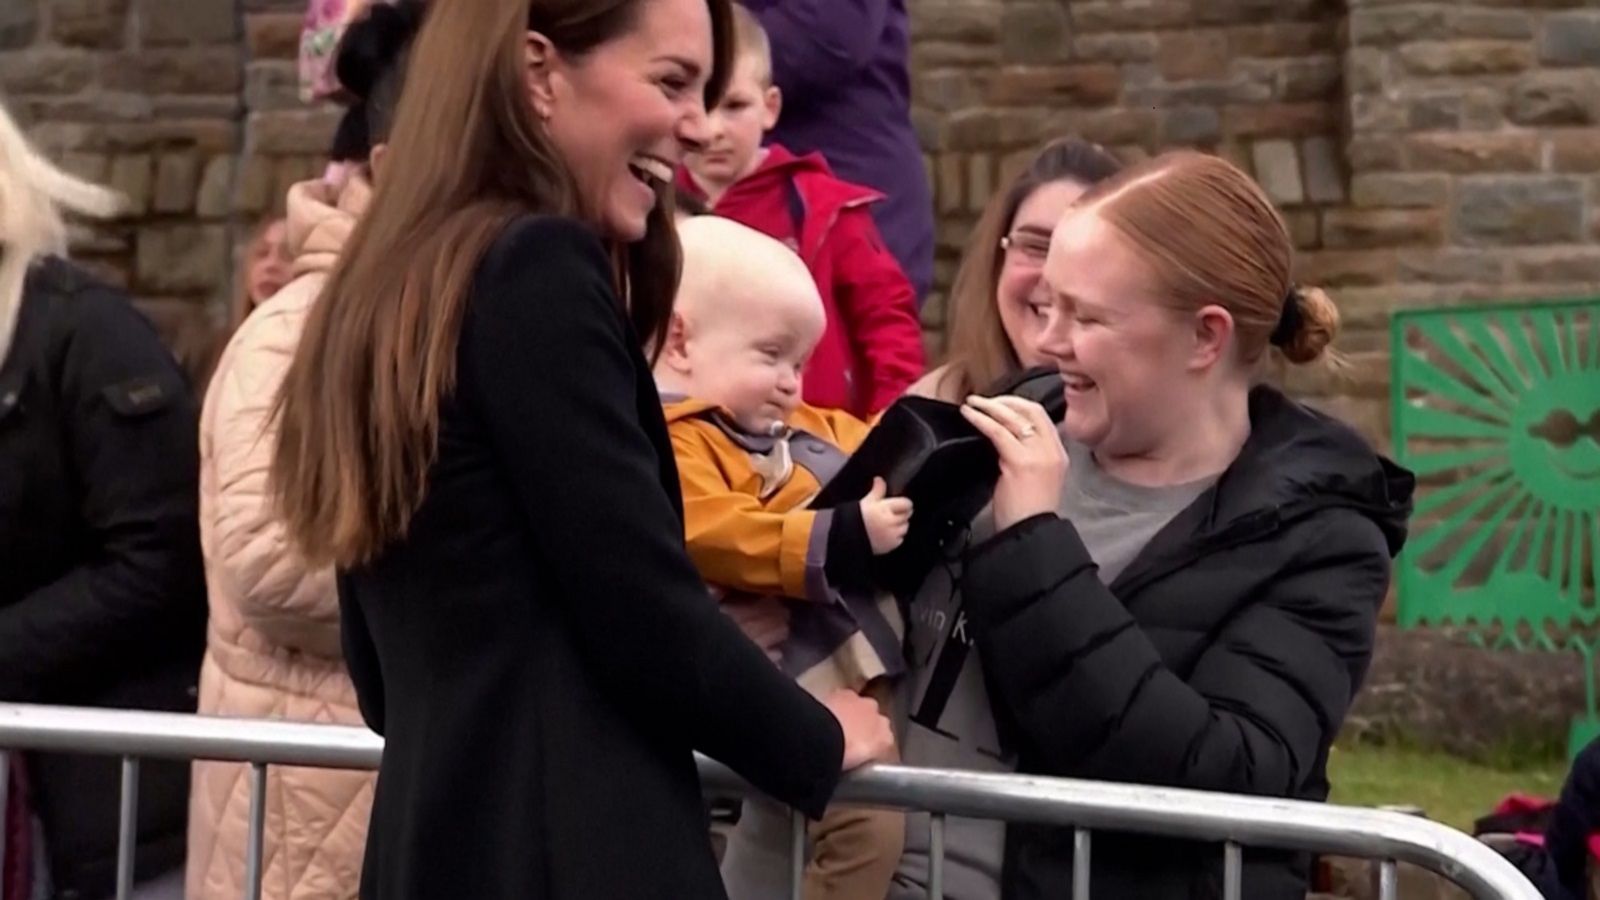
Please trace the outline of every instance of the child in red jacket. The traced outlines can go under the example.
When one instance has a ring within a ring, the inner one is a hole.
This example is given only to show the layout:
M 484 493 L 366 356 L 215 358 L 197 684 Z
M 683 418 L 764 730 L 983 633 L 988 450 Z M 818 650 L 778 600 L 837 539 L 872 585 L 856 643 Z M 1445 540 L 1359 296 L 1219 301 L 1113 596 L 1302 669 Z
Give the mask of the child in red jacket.
M 902 395 L 924 370 L 924 352 L 912 285 L 883 243 L 867 207 L 884 196 L 835 177 L 819 153 L 797 157 L 778 145 L 761 148 L 762 135 L 776 124 L 781 106 L 780 91 L 772 84 L 770 47 L 759 23 L 746 10 L 735 5 L 738 58 L 721 104 L 710 114 L 710 138 L 703 151 L 691 155 L 678 181 L 680 190 L 705 201 L 712 213 L 733 219 L 783 241 L 800 254 L 818 284 L 827 317 L 826 330 L 804 374 L 804 401 L 813 406 L 846 410 L 862 418 L 874 414 Z

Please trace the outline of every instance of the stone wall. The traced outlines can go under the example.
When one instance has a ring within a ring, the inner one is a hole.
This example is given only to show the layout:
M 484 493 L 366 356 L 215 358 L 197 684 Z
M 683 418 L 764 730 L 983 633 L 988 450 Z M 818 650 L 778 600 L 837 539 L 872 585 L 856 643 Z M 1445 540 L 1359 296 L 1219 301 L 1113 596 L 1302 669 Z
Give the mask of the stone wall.
M 939 218 L 938 284 L 947 284 L 970 226 L 994 191 L 1044 139 L 1078 133 L 1132 159 L 1178 145 L 1224 153 L 1255 174 L 1282 208 L 1302 252 L 1301 279 L 1333 288 L 1349 326 L 1341 344 L 1355 364 L 1341 380 L 1322 372 L 1290 372 L 1288 382 L 1383 439 L 1387 431 L 1387 315 L 1399 307 L 1600 293 L 1600 0 L 912 0 L 915 110 Z M 78 253 L 131 289 L 174 339 L 199 333 L 219 317 L 232 283 L 230 252 L 257 218 L 279 204 L 287 185 L 316 172 L 333 115 L 298 103 L 294 55 L 304 0 L 0 0 L 0 89 L 48 148 L 76 171 L 111 182 L 134 200 L 128 217 L 84 235 Z M 924 315 L 936 351 L 946 312 L 937 292 Z
M 125 216 L 79 235 L 73 252 L 115 283 L 126 286 L 176 347 L 194 347 L 216 328 L 233 290 L 233 252 L 262 216 L 280 210 L 287 185 L 316 173 L 329 126 L 327 112 L 304 110 L 296 98 L 295 55 L 304 0 L 3 0 L 0 4 L 0 93 L 45 150 L 75 172 L 115 187 L 129 199 Z

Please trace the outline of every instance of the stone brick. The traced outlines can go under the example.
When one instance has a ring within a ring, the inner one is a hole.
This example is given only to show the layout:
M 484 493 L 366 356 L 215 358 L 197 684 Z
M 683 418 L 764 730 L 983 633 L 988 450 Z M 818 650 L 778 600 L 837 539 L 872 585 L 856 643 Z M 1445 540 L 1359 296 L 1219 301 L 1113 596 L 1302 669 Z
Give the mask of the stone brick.
M 1392 251 L 1354 250 L 1322 250 L 1317 252 L 1302 254 L 1297 259 L 1296 278 L 1303 283 L 1328 288 L 1384 285 L 1396 280 L 1396 254 Z
M 186 48 L 155 51 L 148 50 L 111 55 L 104 60 L 100 77 L 101 84 L 109 89 L 150 94 L 234 94 L 241 88 L 241 75 L 237 50 L 230 48 Z
M 948 213 L 960 210 L 962 206 L 963 160 L 959 154 L 948 153 L 939 157 L 936 164 L 937 178 L 936 196 L 939 212 Z
M 250 114 L 247 130 L 256 152 L 273 155 L 294 154 L 312 154 L 325 152 L 341 112 L 337 108 L 324 108 L 277 111 Z
M 1405 143 L 1406 168 L 1416 171 L 1436 171 L 1460 174 L 1494 172 L 1531 172 L 1540 169 L 1540 146 L 1537 136 L 1532 134 L 1436 133 L 1410 136 Z
M 59 162 L 63 170 L 77 177 L 96 184 L 104 184 L 108 178 L 110 161 L 105 154 L 74 151 L 61 156 Z
M 7 0 L 6 4 L 0 5 L 0 50 L 14 50 L 27 46 L 33 41 L 38 29 L 40 0 Z
M 1122 78 L 1116 66 L 1107 64 L 1008 67 L 997 74 L 990 86 L 989 102 L 1002 105 L 1052 105 L 1064 103 L 1080 106 L 1104 105 L 1117 99 L 1121 91 Z
M 1545 72 L 1530 76 L 1519 82 L 1511 92 L 1507 105 L 1507 117 L 1516 124 L 1530 127 L 1551 126 L 1578 126 L 1600 124 L 1600 73 L 1592 68 L 1571 71 Z
M 1435 39 L 1446 32 L 1450 9 L 1444 5 L 1407 5 L 1397 7 L 1353 8 L 1349 16 L 1349 32 L 1352 45 L 1402 45 L 1413 41 Z
M 1293 245 L 1297 250 L 1308 251 L 1317 249 L 1320 245 L 1320 213 L 1313 209 L 1293 209 L 1281 211 Z
M 1362 94 L 1351 97 L 1349 106 L 1351 127 L 1355 132 L 1364 134 L 1380 132 L 1394 133 L 1407 130 L 1409 123 L 1409 109 L 1396 97 L 1385 94 Z
M 1443 214 L 1433 210 L 1338 209 L 1326 211 L 1323 221 L 1323 245 L 1331 249 L 1377 248 L 1422 244 L 1436 244 L 1442 241 L 1444 230 Z
M 1193 23 L 1192 6 L 1185 0 L 1097 0 L 1093 2 L 1073 3 L 1072 24 L 1078 33 L 1114 31 L 1152 31 L 1186 27 Z
M 994 191 L 993 173 L 994 169 L 994 160 L 990 154 L 973 154 L 968 160 L 965 190 L 966 207 L 969 212 L 981 213 Z
M 1332 52 L 1338 49 L 1338 22 L 1326 20 L 1301 23 L 1275 22 L 1271 24 L 1254 24 L 1229 29 L 1230 50 L 1233 56 L 1257 58 L 1298 57 Z
M 1345 181 L 1338 148 L 1332 139 L 1325 137 L 1307 139 L 1301 146 L 1302 159 L 1305 171 L 1306 193 L 1311 202 L 1322 204 L 1342 203 L 1345 199 Z
M 159 213 L 176 213 L 187 212 L 193 209 L 199 177 L 199 160 L 195 153 L 164 154 L 158 158 L 152 208 Z
M 1270 103 L 1230 106 L 1225 111 L 1226 130 L 1230 136 L 1237 138 L 1285 137 L 1306 137 L 1336 132 L 1341 118 L 1337 105 L 1327 103 Z
M 1160 47 L 1157 59 L 1162 77 L 1172 81 L 1221 77 L 1229 71 L 1231 62 L 1226 34 L 1218 30 L 1191 30 L 1164 34 L 1160 40 Z
M 1255 178 L 1273 201 L 1278 204 L 1299 204 L 1305 201 L 1305 190 L 1299 167 L 1298 154 L 1294 144 L 1285 140 L 1270 140 L 1256 143 L 1253 148 L 1253 157 Z
M 914 72 L 913 94 L 917 103 L 932 110 L 947 112 L 980 105 L 987 94 L 990 79 L 970 70 L 938 69 L 939 70 Z
M 1124 105 L 1151 108 L 1171 108 L 1182 105 L 1223 106 L 1252 106 L 1266 104 L 1272 99 L 1273 85 L 1252 78 L 1248 73 L 1236 73 L 1226 80 L 1196 81 L 1173 85 L 1159 84 L 1126 89 L 1123 98 Z
M 293 156 L 279 159 L 275 167 L 273 188 L 265 212 L 272 215 L 282 214 L 287 195 L 292 187 L 298 183 L 314 179 L 321 174 L 323 166 L 319 158 L 311 156 Z
M 1393 171 L 1404 168 L 1404 156 L 1403 147 L 1391 136 L 1357 136 L 1350 139 L 1346 146 L 1346 155 L 1353 172 Z
M 914 42 L 911 48 L 911 66 L 913 70 L 923 70 L 943 66 L 990 66 L 998 64 L 1001 56 L 999 44 L 973 44 L 945 41 Z
M 1039 2 L 1004 6 L 1001 13 L 1001 50 L 1004 60 L 1022 63 L 1047 63 L 1068 60 L 1071 56 L 1071 46 L 1068 18 L 1065 8 L 1059 4 Z
M 1499 255 L 1473 251 L 1428 248 L 1402 252 L 1398 259 L 1397 280 L 1405 282 L 1420 282 L 1436 284 L 1463 284 L 1501 281 L 1503 273 L 1502 259 Z
M 1450 177 L 1442 174 L 1403 174 L 1369 173 L 1353 176 L 1351 184 L 1351 201 L 1356 207 L 1375 208 L 1435 208 L 1444 206 L 1449 201 Z
M 145 46 L 158 46 L 182 44 L 220 44 L 234 41 L 238 35 L 238 24 L 233 3 L 214 0 L 138 0 L 137 9 L 142 41 Z
M 55 40 L 63 44 L 106 49 L 114 49 L 123 45 L 127 30 L 128 0 L 55 0 L 52 4 L 51 31 Z
M 292 13 L 260 13 L 247 16 L 245 20 L 246 46 L 249 56 L 253 59 L 293 59 L 297 57 L 304 14 Z M 919 6 L 919 15 L 925 9 Z
M 1546 20 L 1539 43 L 1539 60 L 1548 65 L 1571 66 L 1600 66 L 1600 12 L 1584 12 L 1548 16 Z
M 1458 242 L 1468 246 L 1499 245 L 1510 246 L 1582 241 L 1585 223 L 1584 184 L 1576 178 L 1546 177 L 1486 177 L 1465 179 L 1457 186 L 1452 215 L 1452 229 Z
M 218 156 L 211 159 L 206 165 L 198 188 L 196 202 L 196 212 L 200 217 L 214 219 L 227 217 L 230 207 L 230 197 L 237 167 L 233 156 Z
M 998 182 L 1002 188 L 1008 186 L 1030 166 L 1036 154 L 1035 150 L 1029 149 L 1012 152 L 1005 155 L 999 163 Z
M 1345 80 L 1349 90 L 1355 94 L 1380 92 L 1386 89 L 1390 80 L 1391 63 L 1392 59 L 1390 54 L 1380 49 L 1368 47 L 1352 47 L 1345 56 Z
M 1441 76 L 1450 75 L 1471 76 L 1516 73 L 1530 68 L 1534 62 L 1533 47 L 1524 41 L 1458 40 L 1457 41 L 1412 43 L 1401 48 L 1398 54 L 1400 62 L 1412 74 L 1423 76 Z
M 1286 101 L 1323 100 L 1336 98 L 1339 94 L 1343 76 L 1343 68 L 1340 60 L 1331 56 L 1286 61 L 1280 65 L 1276 80 L 1276 97 Z
M 1313 0 L 1203 0 L 1195 4 L 1194 11 L 1196 22 L 1205 25 L 1247 24 L 1267 21 L 1282 21 L 1303 19 L 1315 14 L 1319 5 Z
M 999 21 L 992 6 L 982 3 L 941 0 L 925 1 L 918 4 L 911 20 L 913 41 L 944 40 L 970 43 L 993 42 L 999 38 Z
M 1567 131 L 1552 133 L 1549 137 L 1551 166 L 1556 172 L 1579 173 L 1600 173 L 1600 129 L 1591 129 L 1584 131 Z
M 274 166 L 272 158 L 261 155 L 252 155 L 246 159 L 238 175 L 238 182 L 233 207 L 237 211 L 249 214 L 258 214 L 267 209 L 272 202 L 271 196 L 274 180 Z
M 231 123 L 241 118 L 244 111 L 243 98 L 237 94 L 186 96 L 159 96 L 150 101 L 151 115 L 157 119 L 194 120 L 227 120 Z
M 1461 129 L 1468 131 L 1500 131 L 1506 123 L 1505 114 L 1506 101 L 1504 89 L 1493 87 L 1463 87 L 1461 91 L 1462 105 Z
M 124 214 L 132 217 L 142 216 L 149 210 L 154 179 L 153 175 L 154 165 L 152 158 L 145 154 L 135 154 L 115 157 L 109 167 L 108 186 L 124 197 Z
M 1406 104 L 1406 128 L 1416 131 L 1455 130 L 1462 127 L 1463 105 L 1464 99 L 1458 89 L 1413 96 Z
M 220 284 L 229 265 L 225 229 L 219 225 L 171 225 L 141 228 L 138 234 L 136 275 L 139 286 L 146 291 L 182 293 L 211 290 Z
M 1222 129 L 1221 117 L 1215 108 L 1206 106 L 1186 106 L 1171 110 L 1166 115 L 1162 130 L 1162 142 L 1171 145 L 1194 146 L 1211 146 L 1221 139 Z
M 47 133 L 58 130 L 73 148 L 106 152 L 129 153 L 163 148 L 182 147 L 213 153 L 231 150 L 239 138 L 235 122 L 206 119 L 154 119 L 150 121 L 100 122 L 90 124 L 59 122 L 45 123 Z
M 1074 37 L 1071 45 L 1073 55 L 1079 60 L 1128 63 L 1154 60 L 1158 54 L 1159 44 L 1157 37 L 1151 34 L 1111 34 Z
M 1518 253 L 1513 259 L 1513 267 L 1519 280 L 1531 282 L 1591 282 L 1600 283 L 1600 247 L 1578 249 L 1565 248 L 1557 249 L 1542 249 Z
M 1075 132 L 1084 139 L 1107 146 L 1134 145 L 1149 148 L 1158 144 L 1160 117 L 1156 111 L 1147 109 L 1116 109 L 1090 112 L 1070 119 L 1062 124 L 1076 126 L 1052 128 L 1047 133 L 1052 136 Z
M 1522 10 L 1503 11 L 1463 8 L 1454 10 L 1450 23 L 1450 31 L 1454 36 L 1466 38 L 1523 39 L 1532 38 L 1535 32 L 1535 17 Z
M 303 108 L 299 95 L 299 74 L 297 65 L 294 61 L 268 60 L 249 62 L 246 71 L 245 104 L 252 111 L 265 111 Z
M 0 95 L 40 94 L 59 95 L 76 93 L 90 85 L 94 76 L 93 59 L 86 54 L 79 52 L 34 48 L 0 55 Z

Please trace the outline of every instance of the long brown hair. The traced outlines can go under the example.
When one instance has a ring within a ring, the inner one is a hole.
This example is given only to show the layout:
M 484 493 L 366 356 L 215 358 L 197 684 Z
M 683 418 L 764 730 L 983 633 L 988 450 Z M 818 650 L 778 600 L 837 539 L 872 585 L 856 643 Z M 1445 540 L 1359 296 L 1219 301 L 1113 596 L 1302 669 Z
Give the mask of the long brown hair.
M 278 399 L 279 435 L 272 467 L 273 495 L 292 539 L 309 564 L 358 565 L 404 533 L 423 495 L 428 471 L 436 454 L 440 404 L 454 387 L 456 349 L 470 282 L 483 253 L 509 220 L 527 212 L 583 217 L 585 211 L 570 171 L 532 111 L 524 81 L 524 35 L 535 29 L 568 56 L 579 56 L 632 28 L 641 0 L 431 0 L 411 52 L 406 77 L 377 188 L 308 322 Z M 641 242 L 614 248 L 619 291 L 640 334 L 654 340 L 665 333 L 680 267 L 670 201 L 657 204 Z M 706 97 L 709 106 L 721 95 L 732 50 L 729 0 L 710 0 L 715 57 Z
M 1128 239 L 1149 267 L 1157 295 L 1173 307 L 1187 311 L 1216 303 L 1229 311 L 1234 320 L 1240 356 L 1247 362 L 1259 360 L 1272 345 L 1291 363 L 1307 364 L 1323 358 L 1339 327 L 1339 310 L 1322 290 L 1292 284 L 1293 244 L 1283 219 L 1258 184 L 1229 161 L 1196 151 L 1173 151 L 1130 168 L 1086 193 L 1076 205 L 1094 213 Z
M 997 307 L 997 284 L 1004 254 L 1000 242 L 1010 228 L 1020 206 L 1039 188 L 1056 182 L 1071 181 L 1089 187 L 1116 174 L 1122 165 L 1101 147 L 1072 137 L 1050 142 L 1041 149 L 1030 164 L 1014 178 L 1007 188 L 988 204 L 968 240 L 948 297 L 951 310 L 947 366 L 934 389 L 939 397 L 956 401 L 988 386 L 1020 367 L 1020 362 L 1006 334 Z

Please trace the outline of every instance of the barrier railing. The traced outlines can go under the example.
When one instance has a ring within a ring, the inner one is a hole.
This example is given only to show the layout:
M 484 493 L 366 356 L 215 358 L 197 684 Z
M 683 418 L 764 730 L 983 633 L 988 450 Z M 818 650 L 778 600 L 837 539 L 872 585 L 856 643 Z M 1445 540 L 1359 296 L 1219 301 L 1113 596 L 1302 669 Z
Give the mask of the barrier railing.
M 1397 900 L 1397 862 L 1411 863 L 1452 880 L 1480 900 L 1541 900 L 1538 891 L 1493 849 L 1447 826 L 1395 812 L 1134 785 L 881 765 L 849 775 L 835 797 L 842 802 L 927 811 L 932 820 L 929 898 L 942 899 L 944 822 L 950 816 L 1063 826 L 1074 829 L 1076 850 L 1071 887 L 1072 900 L 1088 900 L 1094 830 L 1137 833 L 1223 844 L 1225 898 L 1240 899 L 1244 846 L 1303 851 L 1379 860 L 1379 900 Z M 116 897 L 127 900 L 133 884 L 135 810 L 140 759 L 148 758 L 221 760 L 250 764 L 251 798 L 245 886 L 245 900 L 259 899 L 267 767 L 273 765 L 375 770 L 382 755 L 383 739 L 364 728 L 177 714 L 0 704 L 0 810 L 5 809 L 6 750 L 74 752 L 122 757 L 122 787 Z M 709 794 L 742 796 L 751 790 L 727 768 L 702 757 L 699 772 Z M 805 838 L 804 822 L 795 817 L 790 891 L 798 899 Z

